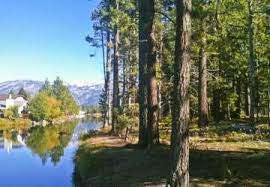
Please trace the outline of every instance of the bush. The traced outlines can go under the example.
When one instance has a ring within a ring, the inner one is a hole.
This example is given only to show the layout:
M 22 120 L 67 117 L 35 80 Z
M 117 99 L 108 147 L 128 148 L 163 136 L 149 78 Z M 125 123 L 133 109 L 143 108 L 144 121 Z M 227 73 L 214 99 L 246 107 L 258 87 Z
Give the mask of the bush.
M 138 114 L 139 109 L 138 104 L 130 104 L 125 113 L 121 115 L 117 115 L 117 123 L 118 121 L 116 128 L 115 126 L 116 131 L 118 134 L 123 135 L 125 132 L 125 136 L 127 136 L 128 132 L 134 127 L 137 127 L 139 123 Z M 114 111 L 118 114 L 120 112 L 116 111 Z M 127 131 L 124 131 L 125 130 Z
M 161 131 L 165 131 L 167 134 L 171 129 L 172 120 L 171 116 L 167 116 L 167 117 L 162 118 L 159 123 L 159 127 Z
M 263 125 L 258 125 L 256 128 L 257 131 L 262 132 L 270 132 L 270 125 L 268 124 L 261 124 Z
M 11 119 L 12 117 L 12 111 L 10 109 L 6 109 L 4 112 L 4 118 Z
M 120 134 L 121 134 L 123 130 L 131 125 L 132 118 L 131 118 L 128 116 L 124 114 L 123 115 L 119 115 L 117 118 L 118 123 L 116 127 L 116 132 Z
M 232 132 L 230 133 L 225 136 L 226 140 L 227 141 L 236 142 L 240 141 L 243 142 L 253 140 L 254 136 L 250 135 L 249 135 L 245 133 Z
M 8 119 L 14 119 L 19 117 L 20 116 L 18 110 L 18 106 L 13 106 L 9 108 L 4 111 L 4 117 Z

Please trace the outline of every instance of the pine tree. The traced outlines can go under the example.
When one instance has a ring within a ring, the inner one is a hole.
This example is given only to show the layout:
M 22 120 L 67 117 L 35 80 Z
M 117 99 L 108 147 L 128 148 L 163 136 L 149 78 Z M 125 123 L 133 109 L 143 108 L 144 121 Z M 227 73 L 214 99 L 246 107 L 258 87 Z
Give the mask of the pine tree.
M 172 161 L 171 159 L 172 166 L 170 180 L 171 186 L 189 186 L 189 136 L 188 132 L 189 126 L 189 95 L 190 73 L 190 69 L 191 61 L 189 52 L 191 43 L 190 41 L 191 35 L 191 0 L 176 0 L 176 28 L 175 51 L 174 77 L 173 110 L 172 135 L 171 137 Z

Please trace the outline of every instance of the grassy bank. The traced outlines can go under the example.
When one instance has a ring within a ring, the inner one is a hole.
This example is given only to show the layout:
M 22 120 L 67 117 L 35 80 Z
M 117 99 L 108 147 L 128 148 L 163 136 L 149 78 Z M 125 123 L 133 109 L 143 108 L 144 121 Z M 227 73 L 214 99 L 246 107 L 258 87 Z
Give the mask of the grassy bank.
M 22 118 L 18 119 L 10 120 L 2 118 L 0 118 L 0 130 L 6 130 L 15 129 L 13 130 L 28 129 L 31 125 L 31 121 L 27 119 L 20 119 Z
M 74 182 L 79 186 L 159 186 L 165 185 L 169 172 L 169 145 L 164 145 L 156 146 L 151 152 L 147 152 L 134 144 L 128 144 L 118 137 L 111 136 L 105 133 L 101 133 L 84 138 L 74 160 L 75 164 Z M 222 142 L 198 140 L 198 138 L 191 138 L 190 165 L 191 186 L 233 186 L 270 186 L 270 143 L 258 141 L 240 142 Z
M 53 125 L 57 125 L 68 124 L 78 120 L 79 119 L 78 117 L 74 115 L 75 116 L 63 116 L 47 121 L 45 120 L 38 122 L 33 121 L 28 118 L 27 119 L 19 118 L 12 119 L 0 118 L 0 131 L 3 130 L 19 130 L 28 129 L 34 126 Z

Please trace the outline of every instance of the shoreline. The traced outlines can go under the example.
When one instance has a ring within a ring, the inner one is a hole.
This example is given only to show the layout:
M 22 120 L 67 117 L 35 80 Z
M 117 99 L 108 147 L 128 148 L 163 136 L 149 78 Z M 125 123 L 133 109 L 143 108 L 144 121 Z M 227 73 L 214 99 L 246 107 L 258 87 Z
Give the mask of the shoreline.
M 0 118 L 0 129 L 8 129 L 19 128 L 26 129 L 37 126 L 42 126 L 44 127 L 48 125 L 60 125 L 69 122 L 82 119 L 87 117 L 86 115 L 82 116 L 83 115 L 74 115 L 72 116 L 66 116 L 55 119 L 49 121 L 45 120 L 37 122 L 35 121 L 33 121 L 27 118 L 20 118 L 12 119 Z

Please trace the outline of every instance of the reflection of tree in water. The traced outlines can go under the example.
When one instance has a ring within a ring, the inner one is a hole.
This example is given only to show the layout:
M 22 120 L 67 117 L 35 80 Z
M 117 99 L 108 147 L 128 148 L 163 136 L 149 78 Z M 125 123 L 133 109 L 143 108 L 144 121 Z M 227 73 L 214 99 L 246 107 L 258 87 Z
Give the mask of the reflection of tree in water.
M 33 153 L 38 154 L 41 159 L 43 164 L 46 164 L 47 160 L 50 158 L 51 162 L 55 165 L 59 162 L 61 158 L 64 154 L 64 149 L 68 144 L 71 139 L 73 131 L 77 123 L 76 122 L 72 122 L 72 123 L 61 125 L 42 127 L 43 126 L 34 127 L 29 130 L 29 135 L 26 142 L 27 146 L 31 149 Z
M 4 130 L 3 133 L 3 137 L 8 140 L 13 140 L 13 135 L 11 130 Z

